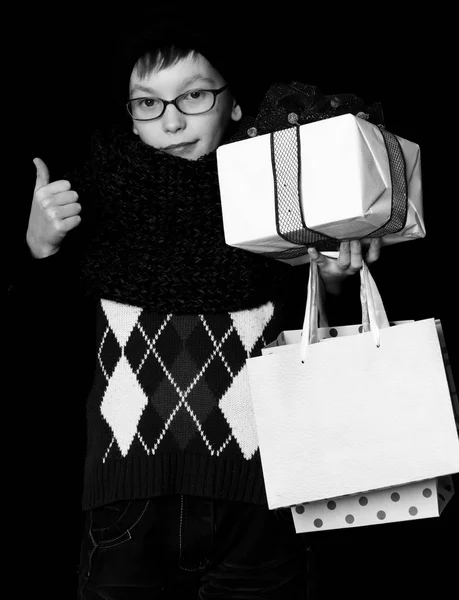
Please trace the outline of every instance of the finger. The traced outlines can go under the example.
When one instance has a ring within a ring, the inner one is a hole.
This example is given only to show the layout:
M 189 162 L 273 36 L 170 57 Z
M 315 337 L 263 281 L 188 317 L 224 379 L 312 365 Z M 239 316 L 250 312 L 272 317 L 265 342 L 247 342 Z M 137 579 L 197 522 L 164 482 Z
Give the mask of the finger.
M 78 215 L 81 211 L 81 204 L 74 202 L 76 203 L 67 204 L 59 207 L 57 211 L 57 217 L 63 220 L 73 216 Z
M 63 229 L 62 225 L 64 220 L 77 216 L 81 211 L 81 205 L 77 203 L 65 204 L 67 205 L 58 206 L 53 204 L 52 206 L 46 207 L 44 212 L 49 223 L 52 223 L 55 229 L 59 230 Z
M 57 218 L 57 214 L 56 217 L 53 221 L 54 227 L 56 232 L 66 233 L 80 224 L 81 220 L 81 215 L 72 215 L 65 218 Z
M 69 181 L 65 180 L 59 180 L 48 184 L 40 188 L 35 188 L 35 197 L 39 199 L 43 199 L 49 196 L 52 196 L 59 193 L 68 191 L 71 189 L 71 185 Z
M 358 240 L 352 240 L 350 246 L 350 256 L 351 254 L 350 267 L 351 269 L 356 271 L 361 269 L 362 265 L 362 255 L 361 242 Z
M 48 184 L 50 180 L 49 171 L 47 166 L 42 159 L 36 157 L 33 161 L 36 167 L 37 173 L 36 179 L 35 190 L 36 191 L 40 189 Z
M 325 264 L 326 260 L 326 257 L 319 252 L 313 247 L 309 247 L 308 249 L 308 253 L 310 257 L 310 259 L 316 261 L 317 265 L 320 265 Z
M 62 206 L 70 204 L 76 203 L 79 197 L 77 192 L 72 190 L 65 191 L 56 193 L 52 196 L 54 204 L 57 206 Z
M 342 270 L 347 270 L 350 265 L 351 258 L 350 249 L 350 241 L 343 241 L 340 245 L 338 260 L 338 265 Z
M 365 258 L 366 263 L 370 264 L 374 262 L 379 259 L 381 248 L 382 243 L 381 238 L 372 238 L 369 249 Z
M 79 213 L 81 210 L 81 205 L 76 203 L 58 207 L 47 208 L 46 215 L 49 222 L 57 232 L 62 232 L 66 233 L 80 223 L 81 219 Z
M 68 232 L 78 226 L 81 222 L 81 217 L 80 215 L 76 215 L 64 219 L 62 222 L 62 231 Z

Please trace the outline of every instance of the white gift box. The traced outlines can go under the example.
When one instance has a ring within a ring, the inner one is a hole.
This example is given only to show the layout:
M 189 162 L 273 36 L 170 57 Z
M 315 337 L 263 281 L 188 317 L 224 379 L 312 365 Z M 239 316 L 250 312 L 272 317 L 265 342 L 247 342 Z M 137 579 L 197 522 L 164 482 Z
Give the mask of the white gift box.
M 290 239 L 298 230 L 298 218 L 309 230 L 337 239 L 362 239 L 384 226 L 394 214 L 393 197 L 397 183 L 392 181 L 389 153 L 381 129 L 373 124 L 351 114 L 339 116 L 220 146 L 217 151 L 218 170 L 225 238 L 226 244 L 257 253 L 278 252 L 300 247 Z M 426 236 L 423 217 L 420 148 L 414 143 L 397 136 L 392 136 L 398 140 L 405 164 L 406 188 L 406 220 L 399 231 L 383 236 L 383 244 L 390 244 Z M 286 212 L 292 212 L 292 229 L 288 231 L 288 223 L 279 224 L 279 205 L 286 202 L 290 204 Z
M 447 476 L 405 485 L 319 501 L 317 502 L 299 504 L 291 509 L 296 533 L 329 530 L 381 524 L 428 518 L 439 517 L 454 494 L 454 487 L 452 477 Z

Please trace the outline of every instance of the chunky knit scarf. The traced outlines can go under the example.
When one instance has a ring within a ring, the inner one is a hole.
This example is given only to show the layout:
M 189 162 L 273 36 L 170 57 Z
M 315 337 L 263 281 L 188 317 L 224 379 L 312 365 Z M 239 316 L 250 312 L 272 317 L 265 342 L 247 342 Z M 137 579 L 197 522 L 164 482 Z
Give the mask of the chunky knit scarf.
M 225 245 L 218 181 L 216 153 L 211 153 L 195 161 L 168 155 L 145 144 L 131 132 L 112 130 L 94 137 L 92 157 L 85 167 L 68 176 L 74 189 L 78 192 L 82 206 L 82 221 L 85 225 L 74 230 L 81 241 L 85 238 L 85 249 L 80 267 L 85 287 L 92 295 L 158 311 L 179 314 L 211 313 L 252 308 L 276 297 L 285 286 L 285 278 L 291 266 Z

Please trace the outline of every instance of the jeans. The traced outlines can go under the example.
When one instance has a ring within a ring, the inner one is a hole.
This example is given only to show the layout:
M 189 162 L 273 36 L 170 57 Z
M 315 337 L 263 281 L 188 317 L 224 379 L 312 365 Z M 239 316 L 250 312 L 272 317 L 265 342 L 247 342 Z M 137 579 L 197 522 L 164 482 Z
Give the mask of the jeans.
M 219 599 L 238 599 L 303 600 L 307 599 L 309 545 L 304 534 L 296 534 L 290 509 L 270 510 L 264 506 L 179 495 L 140 500 L 120 501 L 87 512 L 81 549 L 78 600 L 90 600 Z

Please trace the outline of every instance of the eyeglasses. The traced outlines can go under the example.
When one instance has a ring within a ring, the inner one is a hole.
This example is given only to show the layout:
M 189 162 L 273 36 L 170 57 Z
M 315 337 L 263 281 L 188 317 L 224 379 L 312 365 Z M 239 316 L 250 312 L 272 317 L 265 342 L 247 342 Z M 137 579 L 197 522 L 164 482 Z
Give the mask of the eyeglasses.
M 172 104 L 182 113 L 186 115 L 198 115 L 209 111 L 214 107 L 216 100 L 216 96 L 228 88 L 228 84 L 218 89 L 198 89 L 189 91 L 182 94 L 170 101 L 152 97 L 143 97 L 129 100 L 126 105 L 128 112 L 134 120 L 141 121 L 148 121 L 160 118 L 164 113 L 168 105 Z

